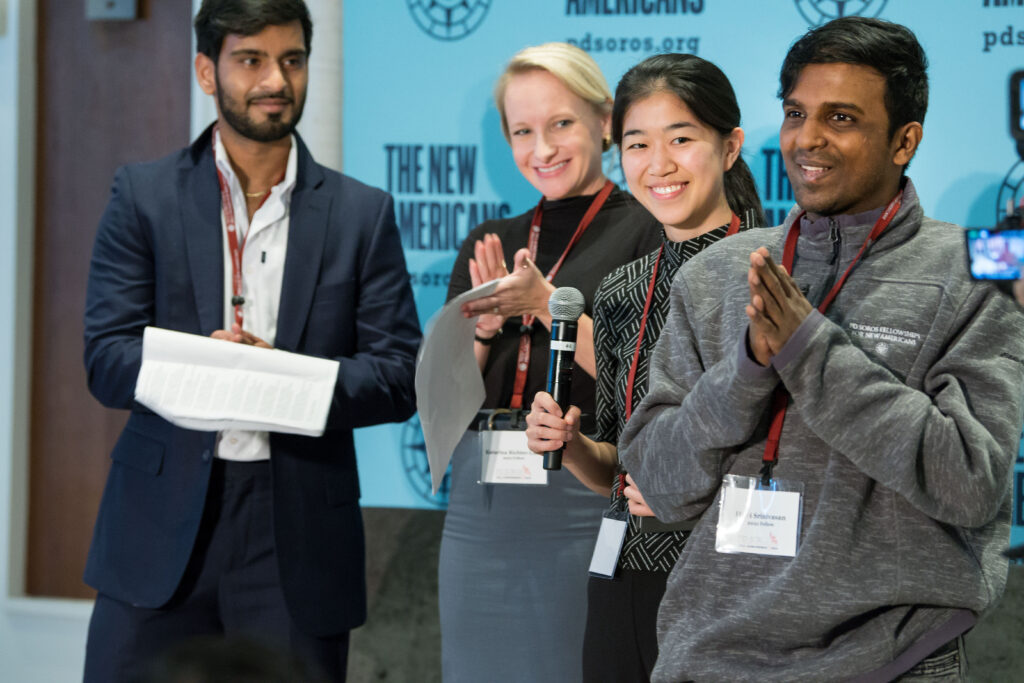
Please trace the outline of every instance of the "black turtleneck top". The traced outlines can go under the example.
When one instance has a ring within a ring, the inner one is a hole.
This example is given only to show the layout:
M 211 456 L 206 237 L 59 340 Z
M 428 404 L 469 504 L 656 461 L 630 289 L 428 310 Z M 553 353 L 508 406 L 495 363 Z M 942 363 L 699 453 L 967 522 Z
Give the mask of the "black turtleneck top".
M 567 257 L 552 283 L 555 287 L 570 286 L 580 289 L 586 300 L 585 314 L 591 315 L 594 294 L 600 281 L 612 270 L 658 248 L 662 238 L 661 225 L 633 198 L 616 188 Z M 501 240 L 508 269 L 512 271 L 515 252 L 527 246 L 533 207 L 527 212 L 512 218 L 486 221 L 471 231 L 461 246 L 452 271 L 447 296 L 448 300 L 472 288 L 467 262 L 474 254 L 474 243 L 488 233 L 497 234 Z M 595 195 L 587 195 L 554 201 L 545 200 L 542 226 L 535 263 L 544 275 L 559 259 Z M 521 317 L 506 319 L 501 338 L 492 345 L 483 374 L 486 392 L 483 408 L 508 408 L 511 400 L 520 335 Z M 535 321 L 532 330 L 532 342 L 527 381 L 523 396 L 523 408 L 528 410 L 535 393 L 545 389 L 549 349 L 549 332 L 539 321 Z M 577 366 L 573 373 L 572 402 L 586 414 L 595 411 L 595 381 Z

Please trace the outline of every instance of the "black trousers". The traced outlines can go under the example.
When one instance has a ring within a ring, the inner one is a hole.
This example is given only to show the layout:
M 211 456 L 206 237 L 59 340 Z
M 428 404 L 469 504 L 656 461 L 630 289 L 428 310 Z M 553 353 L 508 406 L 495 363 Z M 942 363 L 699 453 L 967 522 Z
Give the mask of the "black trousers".
M 170 602 L 158 610 L 136 607 L 102 594 L 98 595 L 89 625 L 84 676 L 85 683 L 133 681 L 145 678 L 155 659 L 176 645 L 196 637 L 220 634 L 245 636 L 272 644 L 302 660 L 310 669 L 332 681 L 345 681 L 349 633 L 322 639 L 299 632 L 289 616 L 281 589 L 273 536 L 273 517 L 269 462 L 215 461 L 200 531 L 182 582 Z
M 583 649 L 583 679 L 585 683 L 646 683 L 649 679 L 658 655 L 656 624 L 658 608 L 665 590 L 668 572 L 620 569 L 613 579 L 590 577 L 588 585 L 588 610 Z

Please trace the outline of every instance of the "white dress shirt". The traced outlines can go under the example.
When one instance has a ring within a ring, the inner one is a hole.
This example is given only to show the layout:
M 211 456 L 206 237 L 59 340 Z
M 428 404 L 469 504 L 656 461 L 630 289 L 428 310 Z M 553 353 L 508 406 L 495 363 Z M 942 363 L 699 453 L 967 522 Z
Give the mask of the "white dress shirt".
M 242 292 L 245 302 L 242 306 L 244 329 L 273 346 L 275 341 L 289 226 L 291 194 L 295 184 L 297 168 L 297 146 L 293 135 L 284 179 L 272 188 L 269 196 L 249 220 L 246 198 L 217 131 L 214 132 L 214 144 L 216 163 L 227 183 L 232 202 L 239 241 L 245 240 L 242 255 Z M 270 459 L 269 432 L 236 430 L 224 430 L 219 435 L 216 454 L 219 458 L 241 461 L 250 461 Z M 221 210 L 222 242 L 224 261 L 224 329 L 229 330 L 234 322 L 232 263 L 225 218 Z

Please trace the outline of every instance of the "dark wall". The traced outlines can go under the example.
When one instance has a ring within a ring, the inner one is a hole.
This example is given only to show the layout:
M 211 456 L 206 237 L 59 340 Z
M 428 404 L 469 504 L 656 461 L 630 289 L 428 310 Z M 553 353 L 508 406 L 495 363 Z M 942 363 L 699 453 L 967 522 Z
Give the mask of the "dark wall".
M 366 529 L 369 614 L 367 623 L 352 633 L 349 663 L 349 683 L 365 683 L 389 681 L 428 683 L 440 682 L 440 631 L 437 600 L 437 565 L 444 513 L 439 511 L 375 508 L 363 508 Z
M 159 158 L 189 142 L 190 38 L 191 4 L 186 1 L 139 1 L 140 20 L 86 22 L 83 1 L 38 0 L 38 71 L 37 178 L 30 448 L 27 593 L 40 596 L 92 597 L 81 578 L 111 448 L 126 419 L 126 412 L 106 410 L 88 395 L 82 360 L 82 321 L 88 265 L 96 225 L 106 203 L 114 170 L 123 163 Z
M 1024 563 L 1010 567 L 1007 587 L 1003 599 L 991 613 L 985 616 L 967 637 L 967 650 L 972 679 L 976 681 L 1024 681 Z

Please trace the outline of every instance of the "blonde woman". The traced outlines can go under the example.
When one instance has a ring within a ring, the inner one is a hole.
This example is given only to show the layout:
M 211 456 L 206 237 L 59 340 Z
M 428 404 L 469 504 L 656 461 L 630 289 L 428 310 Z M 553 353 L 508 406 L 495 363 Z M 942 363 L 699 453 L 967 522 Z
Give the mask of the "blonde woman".
M 596 63 L 585 52 L 562 42 L 526 48 L 513 57 L 495 86 L 495 100 L 516 167 L 541 196 L 537 206 L 517 217 L 486 222 L 472 231 L 463 244 L 452 272 L 449 299 L 473 286 L 512 273 L 493 294 L 464 307 L 465 316 L 477 316 L 475 349 L 487 391 L 482 411 L 453 455 L 452 487 L 441 548 L 439 583 L 444 681 L 581 681 L 581 653 L 586 613 L 587 567 L 605 501 L 563 470 L 548 473 L 546 484 L 482 483 L 481 427 L 493 426 L 508 431 L 514 447 L 526 454 L 525 417 L 534 394 L 545 387 L 550 323 L 546 301 L 557 286 L 572 286 L 583 292 L 587 307 L 580 321 L 572 401 L 590 416 L 594 411 L 594 359 L 590 310 L 595 289 L 606 273 L 660 245 L 660 224 L 604 177 L 601 153 L 610 146 L 612 96 Z

